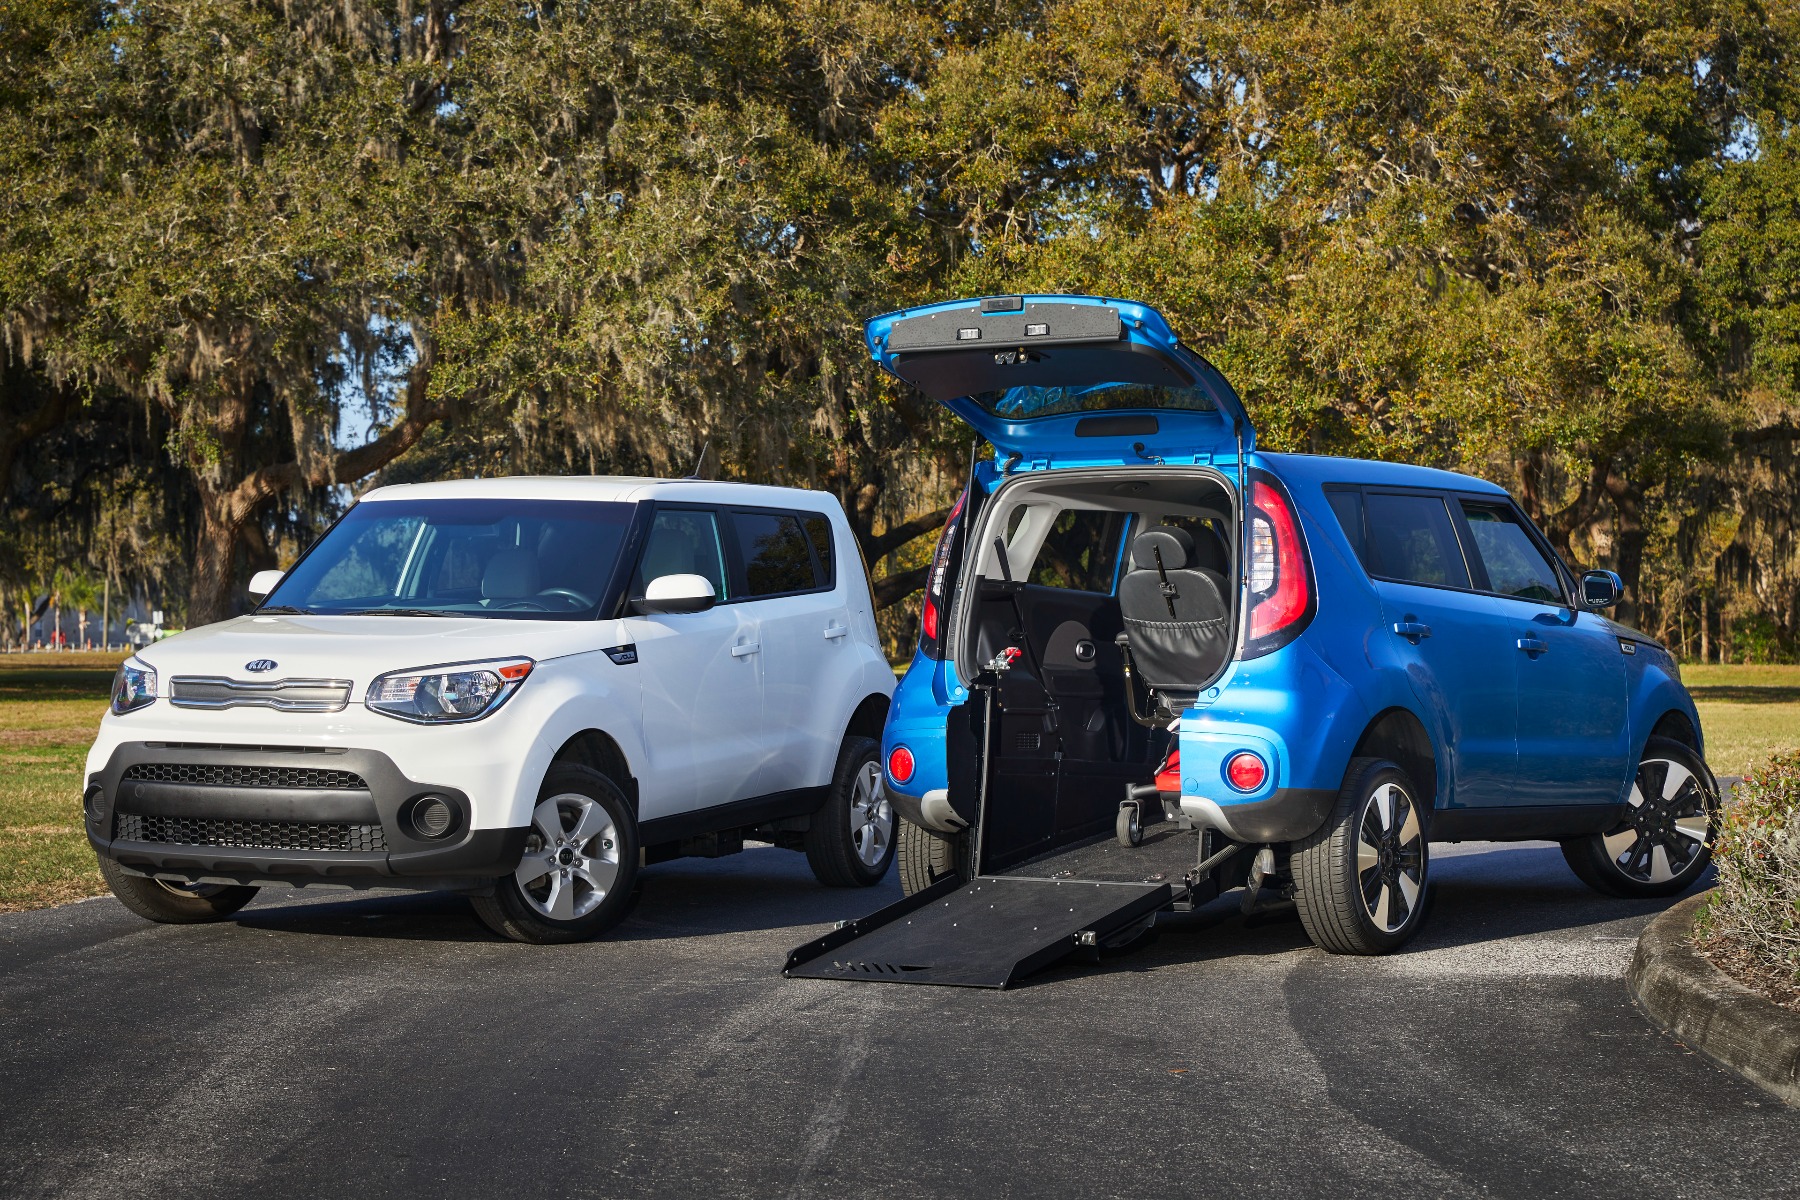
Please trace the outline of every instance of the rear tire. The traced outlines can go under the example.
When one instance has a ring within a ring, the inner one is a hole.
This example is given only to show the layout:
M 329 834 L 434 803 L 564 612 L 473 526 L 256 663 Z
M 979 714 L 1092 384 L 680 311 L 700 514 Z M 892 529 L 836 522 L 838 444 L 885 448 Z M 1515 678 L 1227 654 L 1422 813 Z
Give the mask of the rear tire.
M 974 877 L 972 837 L 967 832 L 950 837 L 943 837 L 902 819 L 898 824 L 896 860 L 903 894 L 910 896 L 949 876 L 970 879 Z
M 1400 947 L 1416 933 L 1426 917 L 1429 856 L 1428 809 L 1422 805 L 1413 782 L 1395 762 L 1360 757 L 1352 761 L 1332 813 L 1319 830 L 1292 848 L 1291 867 L 1297 888 L 1296 907 L 1308 935 L 1321 949 L 1338 954 L 1372 955 L 1388 953 Z
M 640 855 L 636 823 L 623 791 L 609 777 L 588 767 L 565 763 L 552 765 L 541 788 L 521 862 L 513 873 L 495 880 L 493 895 L 470 897 L 477 916 L 494 932 L 513 941 L 535 944 L 563 944 L 590 940 L 614 926 L 629 912 L 634 896 Z
M 99 869 L 110 890 L 126 908 L 141 917 L 161 923 L 178 924 L 210 923 L 226 919 L 245 906 L 259 891 L 258 887 L 245 885 L 190 884 L 146 878 L 128 873 L 110 858 L 99 856 Z
M 1566 862 L 1581 881 L 1602 894 L 1623 898 L 1652 898 L 1676 895 L 1692 887 L 1708 866 L 1721 803 L 1715 780 L 1698 755 L 1682 743 L 1662 738 L 1649 739 L 1632 784 L 1627 817 L 1610 831 L 1560 843 Z
M 882 789 L 878 742 L 865 737 L 848 736 L 842 746 L 827 801 L 814 813 L 803 841 L 810 867 L 820 883 L 833 887 L 867 887 L 878 883 L 886 874 L 895 855 L 895 815 Z

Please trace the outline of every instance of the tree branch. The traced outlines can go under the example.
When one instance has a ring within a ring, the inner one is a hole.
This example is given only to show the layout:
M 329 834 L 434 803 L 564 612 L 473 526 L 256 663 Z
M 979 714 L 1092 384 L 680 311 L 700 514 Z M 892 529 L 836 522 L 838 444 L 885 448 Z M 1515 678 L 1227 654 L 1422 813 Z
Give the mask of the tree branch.
M 881 610 L 901 601 L 923 588 L 930 568 L 926 565 L 884 576 L 872 583 L 875 608 Z
M 947 507 L 890 527 L 881 534 L 870 537 L 864 547 L 865 553 L 871 560 L 879 559 L 919 537 L 942 528 L 951 510 Z

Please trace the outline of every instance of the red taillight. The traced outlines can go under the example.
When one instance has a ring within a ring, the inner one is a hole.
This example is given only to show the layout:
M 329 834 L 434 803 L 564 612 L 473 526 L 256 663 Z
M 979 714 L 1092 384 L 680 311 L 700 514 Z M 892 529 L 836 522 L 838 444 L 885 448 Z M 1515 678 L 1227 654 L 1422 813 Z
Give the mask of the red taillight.
M 890 754 L 888 762 L 888 773 L 896 783 L 905 783 L 912 777 L 915 767 L 913 754 L 905 746 L 896 746 Z
M 1263 480 L 1255 480 L 1251 487 L 1249 568 L 1251 597 L 1250 624 L 1245 657 L 1271 652 L 1294 637 L 1313 611 L 1312 588 L 1302 540 L 1292 506 L 1280 489 Z
M 1155 778 L 1155 785 L 1158 791 L 1179 793 L 1182 789 L 1180 779 L 1180 757 L 1178 748 L 1171 748 L 1157 772 Z
M 1250 751 L 1239 751 L 1226 762 L 1225 773 L 1226 779 L 1233 788 L 1245 792 L 1255 791 L 1263 785 L 1267 777 L 1267 766 L 1260 757 Z
M 935 548 L 926 581 L 922 611 L 920 648 L 923 653 L 934 659 L 942 658 L 940 639 L 943 609 L 950 581 L 949 576 L 960 520 L 969 494 L 965 490 L 958 498 L 948 516 Z

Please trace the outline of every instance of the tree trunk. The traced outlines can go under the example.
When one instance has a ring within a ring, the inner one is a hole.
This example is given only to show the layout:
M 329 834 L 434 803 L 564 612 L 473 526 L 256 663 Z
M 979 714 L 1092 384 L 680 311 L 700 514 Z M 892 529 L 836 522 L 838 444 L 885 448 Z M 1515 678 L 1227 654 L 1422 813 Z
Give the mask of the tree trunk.
M 234 514 L 231 493 L 222 494 L 201 487 L 201 523 L 196 533 L 190 580 L 186 625 L 190 628 L 228 619 L 233 614 L 232 596 L 238 529 L 245 517 Z
M 1617 608 L 1616 619 L 1627 625 L 1637 625 L 1640 611 L 1639 592 L 1647 535 L 1642 518 L 1643 497 L 1639 488 L 1619 470 L 1608 471 L 1605 481 L 1605 489 L 1615 508 L 1615 568 L 1624 584 L 1623 596 Z

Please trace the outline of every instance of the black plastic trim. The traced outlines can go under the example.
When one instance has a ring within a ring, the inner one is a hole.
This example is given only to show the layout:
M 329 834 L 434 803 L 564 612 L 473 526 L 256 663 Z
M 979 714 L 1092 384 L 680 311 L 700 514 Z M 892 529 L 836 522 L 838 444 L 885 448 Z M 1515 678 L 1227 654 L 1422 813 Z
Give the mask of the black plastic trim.
M 1434 842 L 1474 840 L 1491 841 L 1563 840 L 1603 832 L 1619 825 L 1629 807 L 1624 804 L 1572 805 L 1506 806 L 1440 809 L 1433 814 L 1429 831 L 1430 840 Z
M 819 786 L 779 792 L 640 822 L 640 844 L 647 847 L 735 828 L 744 828 L 787 817 L 809 815 L 819 809 L 829 797 L 830 786 Z

